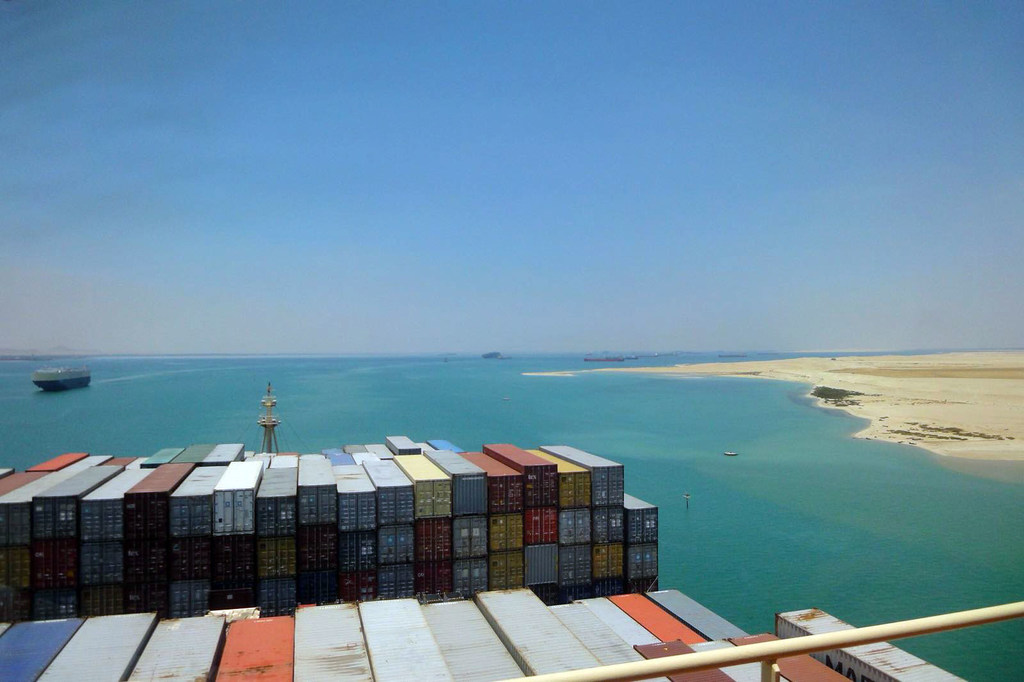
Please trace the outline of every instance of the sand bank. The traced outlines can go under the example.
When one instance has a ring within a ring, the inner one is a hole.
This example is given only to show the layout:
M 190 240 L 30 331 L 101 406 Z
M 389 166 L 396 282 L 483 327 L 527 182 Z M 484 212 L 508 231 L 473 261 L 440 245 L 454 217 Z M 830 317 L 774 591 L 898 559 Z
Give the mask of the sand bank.
M 854 436 L 915 445 L 941 455 L 982 460 L 1024 461 L 1024 352 L 963 352 L 914 356 L 869 356 L 826 358 L 811 357 L 779 360 L 700 364 L 639 368 L 607 368 L 589 371 L 650 373 L 666 375 L 709 375 L 751 377 L 799 382 L 859 393 L 822 400 L 818 398 L 820 404 L 830 406 L 870 420 L 870 424 Z

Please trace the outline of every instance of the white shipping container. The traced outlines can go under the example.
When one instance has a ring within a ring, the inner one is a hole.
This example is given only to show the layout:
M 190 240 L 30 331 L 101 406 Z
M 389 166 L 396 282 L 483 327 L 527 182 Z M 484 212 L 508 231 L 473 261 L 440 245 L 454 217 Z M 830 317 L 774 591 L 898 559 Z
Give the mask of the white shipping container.
M 256 491 L 263 475 L 263 465 L 257 461 L 251 460 L 243 462 L 232 462 L 215 487 L 213 498 L 214 509 L 213 524 L 213 534 L 218 535 L 255 533 L 255 524 Z
M 299 460 L 298 456 L 292 455 L 278 455 L 273 457 L 270 464 L 270 468 L 274 469 L 279 468 L 297 468 Z
M 477 604 L 522 670 L 528 675 L 570 671 L 597 666 L 601 663 L 561 622 L 532 591 L 524 589 L 478 593 L 476 597 Z
M 380 459 L 377 455 L 367 452 L 363 452 L 361 453 L 351 453 L 354 461 L 354 465 L 362 466 L 365 462 L 370 461 L 379 461 Z
M 523 673 L 473 601 L 452 601 L 421 606 L 422 611 L 432 633 L 440 648 L 452 676 L 461 682 L 483 682 L 520 677 Z
M 365 447 L 367 452 L 376 456 L 380 459 L 391 459 L 395 455 L 383 444 L 366 444 Z
M 135 681 L 171 681 L 190 682 L 209 679 L 219 655 L 224 638 L 225 620 L 223 616 L 206 616 L 190 618 L 163 620 L 157 626 L 129 679 Z
M 244 444 L 218 444 L 213 449 L 201 462 L 199 466 L 225 466 L 235 461 L 242 461 L 244 453 Z
M 575 603 L 549 607 L 550 611 L 595 655 L 602 665 L 607 665 L 645 660 L 642 656 L 583 604 Z
M 394 599 L 359 603 L 359 611 L 364 630 L 364 635 L 375 680 L 379 682 L 404 682 L 408 680 L 453 680 L 439 646 L 429 627 L 417 601 L 413 599 Z
M 373 676 L 365 645 L 358 607 L 354 603 L 301 608 L 295 612 L 295 640 L 294 679 L 303 681 L 338 680 L 372 682 Z
M 660 643 L 661 641 L 608 599 L 603 597 L 583 600 L 579 601 L 614 631 L 630 646 L 634 646 Z
M 387 436 L 385 440 L 386 447 L 395 455 L 400 455 L 421 454 L 421 450 L 418 445 L 406 436 Z
M 59 682 L 67 680 L 117 682 L 126 678 L 135 666 L 157 623 L 156 613 L 142 613 L 105 616 L 87 619 L 44 672 L 40 680 Z

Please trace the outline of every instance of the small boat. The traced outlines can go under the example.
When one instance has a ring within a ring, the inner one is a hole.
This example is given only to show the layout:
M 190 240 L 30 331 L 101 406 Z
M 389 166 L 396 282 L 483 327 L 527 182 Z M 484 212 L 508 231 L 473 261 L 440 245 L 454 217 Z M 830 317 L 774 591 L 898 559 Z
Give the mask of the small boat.
M 73 368 L 65 367 L 50 367 L 37 370 L 32 374 L 32 382 L 44 391 L 60 391 L 88 386 L 91 379 L 91 374 L 88 367 Z
M 729 456 L 732 457 L 737 456 L 738 453 L 733 451 L 726 451 L 723 453 L 725 456 Z

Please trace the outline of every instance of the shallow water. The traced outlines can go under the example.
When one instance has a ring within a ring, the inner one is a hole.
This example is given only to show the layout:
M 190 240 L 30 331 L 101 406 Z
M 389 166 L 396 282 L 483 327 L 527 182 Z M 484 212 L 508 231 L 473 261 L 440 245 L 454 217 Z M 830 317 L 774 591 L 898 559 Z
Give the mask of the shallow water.
M 250 450 L 259 445 L 259 398 L 272 379 L 284 422 L 278 432 L 281 450 L 315 451 L 348 443 L 380 442 L 389 434 L 448 439 L 470 450 L 486 442 L 513 442 L 525 446 L 567 443 L 625 462 L 627 491 L 661 506 L 661 586 L 685 591 L 750 632 L 771 631 L 774 612 L 818 606 L 858 626 L 1024 599 L 1024 491 L 1019 467 L 1003 465 L 1006 481 L 985 477 L 985 463 L 964 466 L 965 474 L 917 448 L 849 438 L 864 422 L 837 411 L 814 408 L 803 385 L 735 378 L 674 378 L 643 375 L 589 374 L 570 377 L 525 377 L 523 371 L 594 368 L 575 357 L 537 356 L 499 361 L 440 356 L 413 358 L 99 358 L 90 360 L 94 378 L 90 388 L 57 394 L 37 392 L 29 381 L 31 363 L 0 362 L 0 423 L 3 435 L 2 464 L 20 468 L 63 451 L 145 456 L 160 448 L 204 442 L 244 442 Z M 971 680 L 1012 679 L 1024 650 L 1024 622 L 1015 622 L 907 641 L 901 646 Z M 643 365 L 719 360 L 715 356 L 644 359 Z M 736 450 L 739 457 L 722 457 L 723 450 Z M 689 510 L 681 494 L 691 493 Z

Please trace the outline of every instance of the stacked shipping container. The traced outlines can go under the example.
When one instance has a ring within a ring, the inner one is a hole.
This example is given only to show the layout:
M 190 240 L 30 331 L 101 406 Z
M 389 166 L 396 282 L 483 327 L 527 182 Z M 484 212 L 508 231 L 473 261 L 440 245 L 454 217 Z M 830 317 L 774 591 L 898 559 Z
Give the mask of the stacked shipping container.
M 265 471 L 257 494 L 256 505 L 257 583 L 257 604 L 263 613 L 273 616 L 294 613 L 297 596 L 297 556 L 296 552 L 298 459 L 291 457 L 279 457 L 272 460 L 270 468 Z
M 487 570 L 489 589 L 512 589 L 524 586 L 524 574 L 523 483 L 522 474 L 485 454 L 477 452 L 463 452 L 458 455 L 486 473 L 487 496 L 488 544 L 489 549 Z
M 211 548 L 211 575 L 210 608 L 235 608 L 255 605 L 257 572 L 256 547 L 256 518 L 257 492 L 263 476 L 263 464 L 258 461 L 250 460 L 241 462 L 232 462 L 214 487 L 213 496 L 213 518 Z
M 378 575 L 377 582 L 378 597 L 395 598 L 410 597 L 415 594 L 414 580 L 415 532 L 414 527 L 415 511 L 414 492 L 412 483 L 393 460 L 387 459 L 366 461 L 363 465 L 377 492 Z
M 338 564 L 337 489 L 334 475 L 330 462 L 322 455 L 303 455 L 299 457 L 297 506 L 298 522 L 296 541 L 296 559 L 298 575 L 297 591 L 299 603 L 321 604 L 332 602 L 337 599 L 338 578 L 337 574 Z
M 339 583 L 338 587 L 339 597 L 346 601 L 357 601 L 373 599 L 377 596 L 377 564 L 378 550 L 376 489 L 364 469 L 355 465 L 343 465 L 333 467 L 336 484 L 338 513 Z
M 207 610 L 212 577 L 213 496 L 216 486 L 227 470 L 227 466 L 202 466 L 195 469 L 170 496 L 168 553 L 169 557 L 169 612 L 171 617 L 178 618 L 203 615 Z
M 484 470 L 449 450 L 435 450 L 423 453 L 425 457 L 451 478 L 452 520 L 452 591 L 466 597 L 488 589 L 488 561 L 487 475 Z
M 452 592 L 452 482 L 450 476 L 421 454 L 397 455 L 393 460 L 413 484 L 414 516 L 414 589 L 417 594 L 442 594 Z

